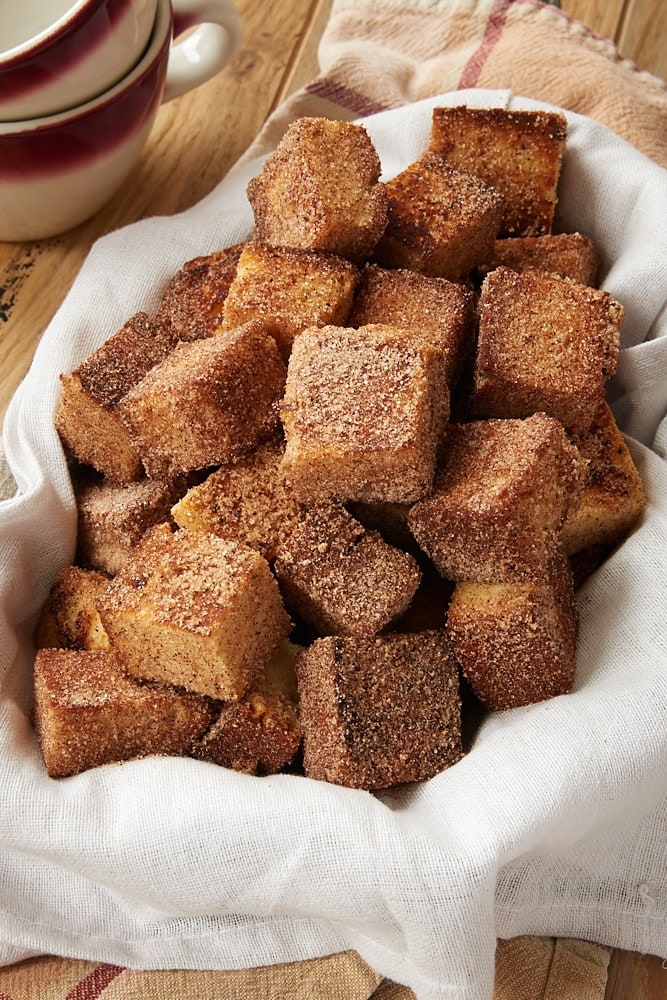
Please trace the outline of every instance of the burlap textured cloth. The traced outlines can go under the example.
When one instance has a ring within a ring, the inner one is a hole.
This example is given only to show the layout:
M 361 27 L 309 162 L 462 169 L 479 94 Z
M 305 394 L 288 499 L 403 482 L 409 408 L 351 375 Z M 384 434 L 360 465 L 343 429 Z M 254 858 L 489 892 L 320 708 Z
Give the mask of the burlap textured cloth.
M 529 0 L 483 0 L 475 3 L 432 0 L 337 0 L 319 50 L 321 75 L 278 110 L 248 153 L 248 160 L 273 146 L 289 120 L 306 113 L 351 118 L 397 107 L 441 92 L 473 87 L 502 88 L 588 115 L 611 128 L 660 165 L 667 166 L 667 92 L 663 83 L 620 59 L 610 42 L 596 37 L 552 7 Z M 354 952 L 345 951 L 323 958 L 237 971 L 141 971 L 110 964 L 38 956 L 0 969 L 1 1000 L 79 1000 L 135 998 L 194 1000 L 245 998 L 261 1000 L 318 1000 L 410 1000 L 412 991 L 379 976 Z M 494 1000 L 599 1000 L 604 994 L 610 952 L 602 946 L 562 938 L 520 937 L 497 943 Z M 1 479 L 4 495 L 11 493 L 11 482 Z

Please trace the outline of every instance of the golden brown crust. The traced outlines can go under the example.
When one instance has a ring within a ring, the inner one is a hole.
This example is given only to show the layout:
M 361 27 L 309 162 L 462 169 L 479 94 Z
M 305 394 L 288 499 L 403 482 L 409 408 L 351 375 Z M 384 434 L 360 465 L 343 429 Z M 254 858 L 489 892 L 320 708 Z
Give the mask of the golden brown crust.
M 375 250 L 374 260 L 385 268 L 403 268 L 454 281 L 460 280 L 490 259 L 499 229 L 502 211 L 502 196 L 469 171 L 455 169 L 437 152 L 427 152 L 386 184 L 390 216 L 385 231 Z
M 212 335 L 221 324 L 224 303 L 236 272 L 237 263 L 244 244 L 237 244 L 187 261 L 169 281 L 163 293 L 155 318 L 178 339 L 191 341 Z
M 280 471 L 280 465 L 284 450 L 283 438 L 274 437 L 248 454 L 231 461 L 213 472 L 200 484 L 193 486 L 173 507 L 172 514 L 175 521 L 180 527 L 212 533 L 220 537 L 238 541 L 255 549 L 271 563 L 275 558 L 278 548 L 298 521 L 301 509 Z
M 624 312 L 622 305 L 607 293 L 552 275 L 530 270 L 520 274 L 506 267 L 499 267 L 488 274 L 483 283 L 480 301 L 478 345 L 471 409 L 475 416 L 522 418 L 540 410 L 559 419 L 570 432 L 581 433 L 587 430 L 604 395 L 606 382 L 616 370 Z
M 298 697 L 294 663 L 299 647 L 285 640 L 250 690 L 237 702 L 224 705 L 213 724 L 193 748 L 194 757 L 250 774 L 263 775 L 278 773 L 291 763 L 301 744 L 302 735 L 298 712 Z
M 346 322 L 359 276 L 358 269 L 350 262 L 340 257 L 308 250 L 275 246 L 255 241 L 246 245 L 240 257 L 235 278 L 231 285 L 224 308 L 223 319 L 225 329 L 233 328 L 254 319 L 262 320 L 274 335 L 283 358 L 288 359 L 294 338 L 304 329 L 310 326 L 341 325 Z
M 283 394 L 286 371 L 274 339 L 263 323 L 255 321 L 218 336 L 179 345 L 163 363 L 152 370 L 122 401 L 120 408 L 123 421 L 130 430 L 146 471 L 152 478 L 169 479 L 179 474 L 220 464 L 253 448 L 274 431 L 278 420 L 277 406 Z
M 200 694 L 225 700 L 237 700 L 247 691 L 291 627 L 284 610 L 276 582 L 266 561 L 256 552 L 242 545 L 183 528 L 173 534 L 168 525 L 160 525 L 148 532 L 99 600 L 100 617 L 126 670 L 134 676 L 175 685 Z
M 132 549 L 148 528 L 169 519 L 170 509 L 182 487 L 179 481 L 165 481 L 145 479 L 126 485 L 114 484 L 104 480 L 83 482 L 75 486 L 77 510 L 77 560 L 81 565 L 102 571 L 112 577 L 118 572 Z
M 647 500 L 640 475 L 608 404 L 604 400 L 597 410 L 590 431 L 574 439 L 579 452 L 588 464 L 582 494 L 564 523 L 561 539 L 565 552 L 572 555 L 581 551 L 613 546 L 626 537 L 645 509 Z
M 127 483 L 140 479 L 142 473 L 141 462 L 134 441 L 121 419 L 120 408 L 125 396 L 147 373 L 173 350 L 175 340 L 163 327 L 144 313 L 137 313 L 121 328 L 72 372 L 61 376 L 61 395 L 55 421 L 57 429 L 68 452 L 81 462 L 92 466 L 113 482 Z
M 407 521 L 417 540 L 445 578 L 458 581 L 485 582 L 517 581 L 535 576 L 543 569 L 546 554 L 553 545 L 573 500 L 581 489 L 584 465 L 576 449 L 568 440 L 560 423 L 544 414 L 536 414 L 524 420 L 489 420 L 451 427 L 446 440 L 445 456 L 431 494 L 413 506 Z
M 307 776 L 354 788 L 379 789 L 401 783 L 428 779 L 461 758 L 461 710 L 457 669 L 444 631 L 365 638 L 328 637 L 318 640 L 298 655 L 296 663 L 304 740 L 304 765 Z
M 193 743 L 210 724 L 213 717 L 213 709 L 209 701 L 194 695 L 155 685 L 143 685 L 127 677 L 116 654 L 110 650 L 78 651 L 55 649 L 38 650 L 35 662 L 35 721 L 41 748 L 49 777 L 56 778 L 77 774 L 90 768 L 151 755 L 183 755 L 189 753 Z
M 470 288 L 443 278 L 435 278 L 403 269 L 387 270 L 371 264 L 363 270 L 348 320 L 348 326 L 355 327 L 378 324 L 399 328 L 443 351 L 448 385 L 453 386 L 459 373 L 463 359 L 473 347 L 474 296 Z
M 362 261 L 367 258 L 384 230 L 387 219 L 386 190 L 379 180 L 381 164 L 365 128 L 357 124 L 312 117 L 300 119 L 292 124 L 265 163 L 261 173 L 250 181 L 246 192 L 253 210 L 258 238 L 271 244 L 323 251 L 355 261 Z
M 304 331 L 295 341 L 289 365 L 287 383 L 281 412 L 287 443 L 282 468 L 299 501 L 314 503 L 329 499 L 385 500 L 392 502 L 411 502 L 429 491 L 434 473 L 436 448 L 448 414 L 448 394 L 441 353 L 411 340 L 391 327 L 373 326 L 357 330 L 329 327 Z
M 470 171 L 502 193 L 504 201 L 503 217 L 499 235 L 514 236 L 540 235 L 551 231 L 557 200 L 557 189 L 566 141 L 567 121 L 560 112 L 534 111 L 512 111 L 498 108 L 482 109 L 459 106 L 451 108 L 439 107 L 434 109 L 428 148 L 443 154 L 453 166 Z
M 40 614 L 34 637 L 35 646 L 39 648 L 46 647 L 82 650 L 108 647 L 108 638 L 102 625 L 97 608 L 97 600 L 108 584 L 108 577 L 99 572 L 74 566 L 66 566 L 57 576 L 52 586 L 47 600 Z
M 577 627 L 577 614 L 571 570 L 567 560 L 558 547 L 554 547 L 539 576 L 523 582 L 487 583 L 457 583 L 448 609 L 447 628 L 457 660 L 477 697 L 490 710 L 499 711 L 544 700 L 568 692 L 574 681 Z
M 488 268 L 492 269 L 499 266 L 505 266 L 517 271 L 533 269 L 555 274 L 592 287 L 595 286 L 600 263 L 599 257 L 591 239 L 580 233 L 563 233 L 558 235 L 550 234 L 532 237 L 523 237 L 499 239 L 495 243 L 493 256 Z
M 387 544 L 378 533 L 366 529 L 341 506 L 333 504 L 306 510 L 278 551 L 275 569 L 286 605 L 315 627 L 321 635 L 371 635 L 377 633 L 406 610 L 419 585 L 421 574 L 415 560 L 409 555 Z

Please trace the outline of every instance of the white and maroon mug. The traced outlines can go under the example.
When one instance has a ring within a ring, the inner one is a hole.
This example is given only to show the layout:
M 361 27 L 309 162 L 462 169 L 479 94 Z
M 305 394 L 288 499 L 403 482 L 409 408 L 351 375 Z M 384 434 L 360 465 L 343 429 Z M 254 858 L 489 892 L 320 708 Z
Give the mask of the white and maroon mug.
M 57 235 L 88 219 L 112 197 L 138 160 L 161 104 L 205 82 L 230 61 L 240 42 L 241 31 L 238 13 L 230 0 L 157 0 L 154 28 L 144 56 L 119 83 L 91 101 L 59 114 L 20 122 L 0 122 L 0 241 L 17 241 L 39 239 Z M 184 40 L 172 39 L 187 28 L 193 29 Z
M 155 20 L 156 0 L 16 0 L 0 3 L 0 121 L 16 121 L 53 114 L 87 101 L 108 89 L 126 75 L 142 56 L 149 41 Z

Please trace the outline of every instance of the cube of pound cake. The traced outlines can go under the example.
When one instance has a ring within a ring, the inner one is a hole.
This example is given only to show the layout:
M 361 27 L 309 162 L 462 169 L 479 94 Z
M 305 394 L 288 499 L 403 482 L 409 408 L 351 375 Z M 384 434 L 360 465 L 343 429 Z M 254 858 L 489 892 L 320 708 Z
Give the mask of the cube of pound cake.
M 613 546 L 625 538 L 638 520 L 646 506 L 647 501 L 641 477 L 609 406 L 605 400 L 599 406 L 589 432 L 574 439 L 580 453 L 588 463 L 584 485 L 579 501 L 566 518 L 561 535 L 561 542 L 566 553 L 570 555 L 599 546 Z
M 472 413 L 478 417 L 522 418 L 538 411 L 548 413 L 561 421 L 568 431 L 581 434 L 589 428 L 605 392 L 605 384 L 617 368 L 624 309 L 609 293 L 581 285 L 560 277 L 536 271 L 517 272 L 500 266 L 488 274 L 482 286 L 480 302 L 478 344 L 471 404 Z
M 96 469 L 110 480 L 119 483 L 128 483 L 142 478 L 143 470 L 137 445 L 121 417 L 121 404 L 126 395 L 153 367 L 166 358 L 175 346 L 175 338 L 155 320 L 140 312 L 131 317 L 126 324 L 70 373 L 61 375 L 62 389 L 55 420 L 55 425 L 68 452 L 79 461 Z
M 108 577 L 100 572 L 71 565 L 63 568 L 58 574 L 51 587 L 48 598 L 40 613 L 34 636 L 34 643 L 37 648 L 56 648 L 80 650 L 103 649 L 109 646 L 108 637 L 102 625 L 97 608 L 97 600 L 109 583 Z
M 438 472 L 432 493 L 412 507 L 407 522 L 420 545 L 446 580 L 485 583 L 522 581 L 539 573 L 571 507 L 577 501 L 584 474 L 584 463 L 558 421 L 542 413 L 523 420 L 487 420 L 452 426 L 449 431 L 444 463 Z
M 437 445 L 447 421 L 449 400 L 442 354 L 389 327 L 376 325 L 357 329 L 326 327 L 302 332 L 293 344 L 281 414 L 286 438 L 286 449 L 281 466 L 298 500 L 315 503 L 329 498 L 409 503 L 428 493 L 434 473 Z
M 270 326 L 283 358 L 288 359 L 294 338 L 307 326 L 344 325 L 351 307 L 354 291 L 359 278 L 359 270 L 350 261 L 325 253 L 271 245 L 255 241 L 247 244 L 240 257 L 235 278 L 231 285 L 223 310 L 223 327 L 229 329 L 254 319 L 260 319 Z
M 422 575 L 413 556 L 390 545 L 376 532 L 368 530 L 339 504 L 330 504 L 307 510 L 279 550 L 275 570 L 286 606 L 311 624 L 323 635 L 374 635 L 407 609 L 419 585 Z
M 109 649 L 85 651 L 42 649 L 37 652 L 34 670 L 34 718 L 40 746 L 48 775 L 53 778 L 71 776 L 102 765 L 155 755 L 186 755 L 214 718 L 214 710 L 209 700 L 167 687 L 139 683 L 126 675 L 115 652 Z
M 283 638 L 287 636 L 291 624 L 284 610 L 276 581 L 266 561 L 258 553 L 240 544 L 183 528 L 173 533 L 168 525 L 158 525 L 146 534 L 98 602 L 102 622 L 126 670 L 135 677 L 159 681 L 218 699 L 234 701 L 242 696 L 261 672 Z
M 429 779 L 462 758 L 460 693 L 458 671 L 444 630 L 412 634 L 389 634 L 373 637 L 327 637 L 319 639 L 297 655 L 296 666 L 300 703 L 300 716 L 304 734 L 304 769 L 308 777 L 354 788 L 377 790 L 403 783 Z
M 385 231 L 374 252 L 374 262 L 386 268 L 401 268 L 455 281 L 465 278 L 474 269 L 490 259 L 499 230 L 503 200 L 500 194 L 471 173 L 454 168 L 439 153 L 427 152 L 386 184 L 389 201 L 389 220 Z
M 387 199 L 384 185 L 380 182 L 381 164 L 367 131 L 358 124 L 315 117 L 304 117 L 291 124 L 260 172 L 247 186 L 247 195 L 253 211 L 257 237 L 267 243 L 326 252 L 358 262 L 365 260 L 374 248 L 387 223 Z
M 270 563 L 275 559 L 278 548 L 299 520 L 301 507 L 294 497 L 281 471 L 281 462 L 284 451 L 284 440 L 275 436 L 246 455 L 230 461 L 214 471 L 201 483 L 191 487 L 172 509 L 172 516 L 178 526 L 192 530 L 211 533 L 223 538 L 238 541 L 255 549 Z
M 401 268 L 390 270 L 369 263 L 362 273 L 347 324 L 351 327 L 381 324 L 400 328 L 416 338 L 421 338 L 444 353 L 447 383 L 451 387 L 457 379 L 463 359 L 473 347 L 474 300 L 472 291 L 461 284 L 452 282 L 444 278 L 434 278 Z
M 153 478 L 168 479 L 187 472 L 214 466 L 250 450 L 275 430 L 278 420 L 278 405 L 283 394 L 286 370 L 275 341 L 262 322 L 254 321 L 219 336 L 179 344 L 165 361 L 150 372 L 121 402 L 121 412 L 148 475 Z
M 488 583 L 462 582 L 456 584 L 448 610 L 447 628 L 456 658 L 477 698 L 492 712 L 534 703 L 568 692 L 574 682 L 576 660 L 577 614 L 572 575 L 568 561 L 559 548 L 555 546 L 540 574 L 524 581 Z
M 132 549 L 150 527 L 169 520 L 171 508 L 184 486 L 180 480 L 168 481 L 144 478 L 136 482 L 125 485 L 113 483 L 103 479 L 80 480 L 74 484 L 77 512 L 77 539 L 76 560 L 83 567 L 99 570 L 111 576 L 118 572 Z
M 261 776 L 280 772 L 292 762 L 301 744 L 302 734 L 298 711 L 298 694 L 294 664 L 299 647 L 285 640 L 250 689 L 239 701 L 223 705 L 213 724 L 193 748 L 193 755 L 199 759 L 246 773 Z
M 556 111 L 518 111 L 499 108 L 483 109 L 459 106 L 450 108 L 440 107 L 434 109 L 428 148 L 443 155 L 452 166 L 475 173 L 479 178 L 502 193 L 504 206 L 499 236 L 531 236 L 551 232 L 557 201 L 558 186 L 566 140 L 567 124 L 565 116 Z
M 504 238 L 496 241 L 492 259 L 488 267 L 492 269 L 499 266 L 505 266 L 517 271 L 523 271 L 529 269 L 543 271 L 561 276 L 585 285 L 595 287 L 600 264 L 600 260 L 592 240 L 581 233 L 564 233 L 529 237 Z
M 237 263 L 245 244 L 239 243 L 187 261 L 168 282 L 163 292 L 155 318 L 178 339 L 189 341 L 211 336 L 221 325 L 224 303 L 236 272 Z

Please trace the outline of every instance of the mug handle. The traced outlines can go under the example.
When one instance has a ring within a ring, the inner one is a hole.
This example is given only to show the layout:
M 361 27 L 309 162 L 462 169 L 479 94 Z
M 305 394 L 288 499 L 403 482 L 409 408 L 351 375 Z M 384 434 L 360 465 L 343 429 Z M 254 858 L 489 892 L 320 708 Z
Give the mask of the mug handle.
M 173 39 L 191 27 L 195 29 L 182 41 L 172 41 L 169 57 L 162 103 L 167 102 L 202 84 L 217 74 L 232 58 L 240 45 L 242 30 L 240 17 L 232 0 L 172 0 L 174 20 Z

